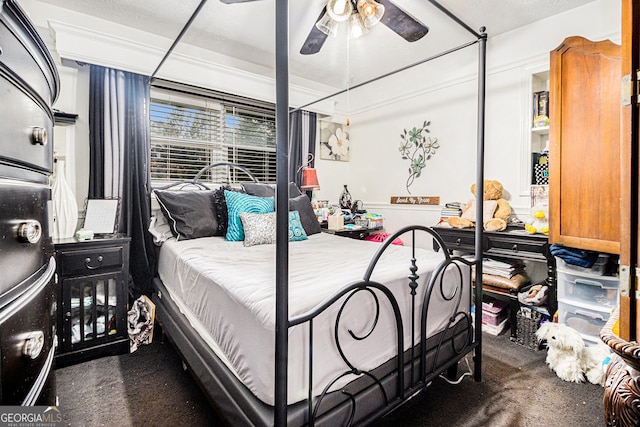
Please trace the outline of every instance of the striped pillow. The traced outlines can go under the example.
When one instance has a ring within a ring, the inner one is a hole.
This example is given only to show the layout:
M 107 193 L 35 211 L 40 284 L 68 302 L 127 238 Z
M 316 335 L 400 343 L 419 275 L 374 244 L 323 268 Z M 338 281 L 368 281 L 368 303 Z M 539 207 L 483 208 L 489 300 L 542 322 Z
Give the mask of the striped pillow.
M 268 197 L 266 198 L 253 196 L 241 193 L 224 190 L 228 213 L 228 225 L 226 235 L 228 241 L 244 241 L 244 232 L 242 222 L 239 213 L 244 212 L 259 214 L 269 213 L 274 211 L 274 197 Z

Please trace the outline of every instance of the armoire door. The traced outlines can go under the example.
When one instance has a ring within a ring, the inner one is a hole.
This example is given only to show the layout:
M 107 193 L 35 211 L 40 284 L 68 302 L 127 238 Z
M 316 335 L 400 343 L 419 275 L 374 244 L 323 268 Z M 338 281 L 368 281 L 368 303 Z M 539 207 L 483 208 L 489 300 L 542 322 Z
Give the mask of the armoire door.
M 621 32 L 622 36 L 621 61 L 622 82 L 621 87 L 621 124 L 620 147 L 621 162 L 620 169 L 620 194 L 621 198 L 620 223 L 620 289 L 619 330 L 620 338 L 629 341 L 637 341 L 640 337 L 640 301 L 636 267 L 640 266 L 638 250 L 640 234 L 638 230 L 638 203 L 640 199 L 638 185 L 639 173 L 639 143 L 638 138 L 640 121 L 638 103 L 640 60 L 640 3 L 636 0 L 622 0 L 622 19 Z
M 549 196 L 550 219 L 549 242 L 575 248 L 618 255 L 620 248 L 620 227 L 617 219 L 620 215 L 620 46 L 608 40 L 594 42 L 578 36 L 566 38 L 561 45 L 550 54 L 550 113 Z

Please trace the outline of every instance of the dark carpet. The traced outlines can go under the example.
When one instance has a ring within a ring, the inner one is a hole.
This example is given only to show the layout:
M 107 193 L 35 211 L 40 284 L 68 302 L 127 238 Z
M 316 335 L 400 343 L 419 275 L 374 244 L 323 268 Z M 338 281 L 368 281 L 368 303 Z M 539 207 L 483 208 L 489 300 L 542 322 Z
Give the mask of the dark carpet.
M 541 426 L 576 426 L 587 427 L 604 425 L 603 406 L 603 388 L 589 383 L 578 384 L 561 381 L 544 363 L 546 352 L 532 350 L 510 341 L 507 333 L 498 336 L 484 335 L 483 381 L 476 384 L 470 376 L 465 376 L 458 385 L 449 384 L 442 379 L 437 379 L 423 392 L 374 425 L 381 427 L 396 426 L 488 426 L 494 427 Z M 118 356 L 109 356 L 58 369 L 55 374 L 60 407 L 66 426 L 219 426 L 223 425 L 189 373 L 184 368 L 180 358 L 170 342 L 157 339 L 152 344 L 142 347 L 135 353 Z M 469 370 L 463 360 L 460 366 L 459 373 Z

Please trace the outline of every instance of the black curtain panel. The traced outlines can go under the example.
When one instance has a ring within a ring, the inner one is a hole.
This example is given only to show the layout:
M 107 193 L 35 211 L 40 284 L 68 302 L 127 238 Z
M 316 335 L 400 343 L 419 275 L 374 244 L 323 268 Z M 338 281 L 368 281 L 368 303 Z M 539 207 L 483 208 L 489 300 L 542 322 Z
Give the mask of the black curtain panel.
M 289 160 L 289 178 L 300 187 L 302 178 L 302 170 L 298 171 L 301 167 L 307 163 L 309 154 L 315 155 L 317 120 L 317 113 L 301 110 L 296 110 L 290 113 Z M 309 166 L 315 166 L 313 160 Z
M 151 214 L 151 198 L 149 115 L 150 90 L 149 77 L 127 72 L 92 65 L 90 79 L 90 106 L 89 117 L 90 139 L 90 163 L 89 198 L 120 198 L 120 206 L 118 232 L 131 237 L 130 271 L 132 280 L 130 291 L 134 299 L 143 294 L 150 295 L 152 278 L 155 274 L 156 256 L 152 238 L 148 230 Z
M 88 196 L 89 199 L 104 199 L 104 162 L 103 158 L 104 148 L 104 137 L 103 130 L 105 125 L 104 122 L 104 88 L 105 68 L 97 66 L 91 66 L 90 71 L 89 115 L 89 133 L 90 155 L 89 187 Z

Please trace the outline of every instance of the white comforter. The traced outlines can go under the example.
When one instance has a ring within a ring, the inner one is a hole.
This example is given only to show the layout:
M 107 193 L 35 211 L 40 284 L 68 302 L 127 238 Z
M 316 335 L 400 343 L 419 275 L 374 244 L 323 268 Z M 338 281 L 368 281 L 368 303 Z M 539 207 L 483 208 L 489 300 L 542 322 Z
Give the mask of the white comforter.
M 159 276 L 192 324 L 236 375 L 257 396 L 267 404 L 273 404 L 275 297 L 275 244 L 244 247 L 242 242 L 229 242 L 219 236 L 182 241 L 169 240 L 162 245 L 159 261 Z M 362 279 L 370 260 L 381 244 L 349 239 L 322 233 L 310 236 L 309 240 L 289 243 L 289 318 L 308 312 L 347 284 Z M 374 271 L 372 279 L 388 286 L 398 299 L 405 324 L 405 348 L 410 346 L 408 280 L 411 252 L 409 247 L 391 245 Z M 359 343 L 349 339 L 341 343 L 348 356 L 356 358 L 360 367 L 371 369 L 395 355 L 395 328 L 388 305 L 384 302 L 380 325 L 369 339 Z M 318 393 L 335 374 L 345 370 L 334 344 L 333 327 L 337 309 L 332 309 L 314 322 L 314 391 Z M 306 398 L 308 327 L 298 326 L 289 330 L 289 404 Z M 369 329 L 373 316 L 374 298 L 363 293 L 355 298 L 343 315 L 345 327 L 361 333 Z M 432 271 L 443 258 L 442 254 L 417 249 L 416 257 L 420 275 L 418 297 L 423 295 Z M 429 313 L 428 334 L 441 330 L 453 308 L 443 300 L 438 292 L 433 294 L 439 301 Z M 328 323 L 326 329 L 317 327 Z

